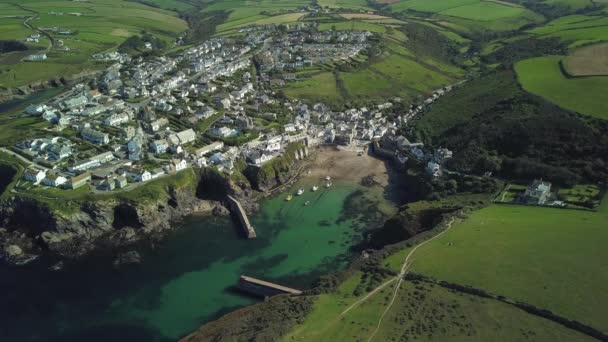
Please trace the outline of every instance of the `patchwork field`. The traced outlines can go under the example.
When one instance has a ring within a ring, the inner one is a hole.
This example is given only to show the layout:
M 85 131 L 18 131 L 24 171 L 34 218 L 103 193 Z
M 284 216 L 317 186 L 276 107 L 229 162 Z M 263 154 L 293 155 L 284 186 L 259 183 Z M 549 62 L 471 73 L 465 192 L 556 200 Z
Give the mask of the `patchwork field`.
M 433 13 L 439 18 L 458 26 L 477 31 L 485 29 L 496 30 L 500 31 L 505 30 L 515 29 L 527 24 L 541 21 L 543 17 L 525 8 L 513 3 L 500 1 L 466 0 L 439 0 L 435 1 L 415 0 L 404 0 L 390 5 L 389 8 L 394 12 L 400 12 L 408 10 Z
M 559 62 L 564 58 L 560 56 L 549 56 L 529 59 L 517 63 L 515 67 L 519 81 L 526 90 L 537 95 L 541 96 L 554 103 L 564 108 L 600 118 L 608 118 L 608 103 L 605 99 L 606 89 L 608 89 L 608 77 L 604 76 L 596 76 L 581 78 L 568 78 L 562 74 Z
M 2 4 L 2 10 L 10 8 L 20 13 L 26 13 L 26 17 L 34 17 L 27 23 L 36 28 L 57 28 L 72 33 L 63 35 L 49 31 L 55 40 L 62 40 L 64 45 L 50 48 L 50 41 L 44 36 L 39 43 L 30 45 L 32 50 L 26 53 L 10 53 L 0 56 L 2 67 L 0 71 L 0 86 L 17 86 L 61 76 L 69 76 L 75 73 L 101 67 L 90 62 L 90 55 L 115 48 L 129 36 L 145 31 L 171 43 L 178 34 L 187 29 L 187 24 L 177 17 L 176 13 L 138 3 L 119 0 L 101 0 L 93 2 L 79 2 L 63 0 L 50 1 L 31 0 L 13 4 Z M 22 40 L 36 32 L 24 25 L 24 18 L 0 18 L 0 38 Z M 20 60 L 25 55 L 35 53 L 35 49 L 47 52 L 48 61 L 27 63 Z
M 220 32 L 240 26 L 252 24 L 256 21 L 272 17 L 276 15 L 282 14 L 286 11 L 293 11 L 298 9 L 307 7 L 311 2 L 300 0 L 291 1 L 285 0 L 263 0 L 259 1 L 241 0 L 224 0 L 216 2 L 212 2 L 204 8 L 203 12 L 220 11 L 227 11 L 229 15 L 225 22 L 216 28 Z
M 608 43 L 604 43 L 583 47 L 578 49 L 565 58 L 562 63 L 566 72 L 572 76 L 595 76 L 608 75 Z
M 608 17 L 602 16 L 571 15 L 562 17 L 554 20 L 544 25 L 526 32 L 541 38 L 557 37 L 570 47 L 576 47 L 587 44 L 608 40 Z
M 441 280 L 471 286 L 550 310 L 557 314 L 586 323 L 600 330 L 608 331 L 608 310 L 605 305 L 608 295 L 603 289 L 608 279 L 608 266 L 602 262 L 608 255 L 604 243 L 608 237 L 608 230 L 605 224 L 608 219 L 608 202 L 604 201 L 598 212 L 504 205 L 493 205 L 474 213 L 463 222 L 455 225 L 450 231 L 416 251 L 411 271 Z M 388 265 L 395 265 L 404 258 L 405 251 L 390 257 Z

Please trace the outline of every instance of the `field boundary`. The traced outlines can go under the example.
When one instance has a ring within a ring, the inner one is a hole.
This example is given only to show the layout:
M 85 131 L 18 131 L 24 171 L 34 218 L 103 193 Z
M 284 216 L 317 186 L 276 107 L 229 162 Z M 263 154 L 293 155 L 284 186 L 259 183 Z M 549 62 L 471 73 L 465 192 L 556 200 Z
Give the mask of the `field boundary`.
M 608 334 L 605 333 L 589 325 L 558 315 L 551 311 L 546 309 L 537 307 L 531 304 L 514 300 L 501 295 L 493 294 L 485 290 L 476 288 L 466 285 L 462 285 L 445 281 L 439 280 L 419 274 L 414 273 L 410 273 L 404 276 L 404 281 L 419 281 L 440 286 L 447 289 L 483 298 L 495 300 L 515 307 L 529 314 L 551 321 L 567 328 L 573 330 L 590 337 L 603 341 L 608 341 Z

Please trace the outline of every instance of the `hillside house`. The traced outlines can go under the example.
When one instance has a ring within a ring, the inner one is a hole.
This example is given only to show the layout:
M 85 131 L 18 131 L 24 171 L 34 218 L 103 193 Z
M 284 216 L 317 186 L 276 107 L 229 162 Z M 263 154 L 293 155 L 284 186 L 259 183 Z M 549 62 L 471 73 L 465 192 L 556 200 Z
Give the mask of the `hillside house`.
M 551 194 L 551 186 L 552 186 L 550 182 L 546 182 L 541 180 L 535 180 L 525 191 L 522 199 L 524 203 L 531 204 L 537 204 L 542 205 L 546 203 L 549 198 Z
M 181 171 L 187 168 L 187 162 L 183 159 L 173 159 L 171 162 L 171 169 L 177 172 Z
M 194 154 L 198 157 L 203 156 L 211 152 L 220 150 L 224 147 L 224 143 L 220 141 L 218 141 L 202 147 L 196 150 L 195 150 Z
M 84 185 L 91 180 L 91 174 L 89 173 L 85 173 L 78 175 L 71 178 L 67 183 L 67 187 L 70 189 L 75 189 L 79 188 Z
M 151 151 L 155 154 L 160 154 L 164 153 L 168 150 L 169 146 L 169 144 L 166 139 L 161 139 L 159 140 L 155 140 L 150 146 Z
M 67 182 L 67 178 L 63 176 L 56 174 L 48 174 L 42 181 L 42 183 L 48 186 L 57 187 L 59 187 L 63 185 Z
M 40 183 L 46 176 L 46 171 L 32 168 L 28 169 L 24 172 L 23 177 L 24 179 L 33 183 L 36 184 Z
M 91 142 L 95 144 L 101 145 L 108 144 L 110 140 L 108 134 L 89 128 L 84 128 L 81 132 L 81 136 L 86 140 Z

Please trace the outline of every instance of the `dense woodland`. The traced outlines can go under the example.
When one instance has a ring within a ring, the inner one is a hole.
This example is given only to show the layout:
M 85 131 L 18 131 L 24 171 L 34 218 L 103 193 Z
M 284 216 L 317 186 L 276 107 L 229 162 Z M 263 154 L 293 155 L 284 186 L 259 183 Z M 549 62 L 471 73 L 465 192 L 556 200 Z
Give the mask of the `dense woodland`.
M 541 177 L 563 185 L 573 185 L 582 181 L 603 182 L 608 176 L 608 123 L 602 120 L 578 116 L 521 90 L 512 71 L 499 71 L 474 80 L 437 102 L 430 111 L 417 125 L 415 131 L 418 137 L 428 144 L 439 146 L 448 146 L 457 152 L 448 166 L 455 171 L 477 174 L 492 172 L 508 178 L 527 181 Z

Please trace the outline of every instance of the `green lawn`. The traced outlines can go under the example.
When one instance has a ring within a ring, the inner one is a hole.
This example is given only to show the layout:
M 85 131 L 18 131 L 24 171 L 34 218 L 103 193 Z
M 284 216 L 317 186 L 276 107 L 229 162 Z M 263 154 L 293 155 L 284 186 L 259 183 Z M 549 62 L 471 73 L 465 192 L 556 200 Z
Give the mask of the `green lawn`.
M 537 95 L 541 96 L 554 103 L 564 108 L 584 114 L 606 119 L 608 118 L 608 103 L 605 98 L 606 92 L 608 88 L 608 77 L 604 76 L 600 76 L 579 78 L 566 78 L 561 71 L 559 64 L 563 57 L 561 56 L 548 56 L 529 59 L 517 63 L 515 67 L 519 81 L 525 90 Z
M 605 285 L 608 281 L 608 265 L 604 261 L 608 256 L 605 242 L 608 238 L 608 201 L 604 201 L 599 212 L 505 205 L 493 205 L 476 212 L 463 222 L 455 224 L 451 231 L 417 250 L 411 271 L 458 284 L 471 286 L 550 310 L 557 314 L 589 324 L 603 331 L 608 331 L 608 308 L 604 305 L 608 299 Z M 396 255 L 393 259 L 402 261 L 403 255 Z

